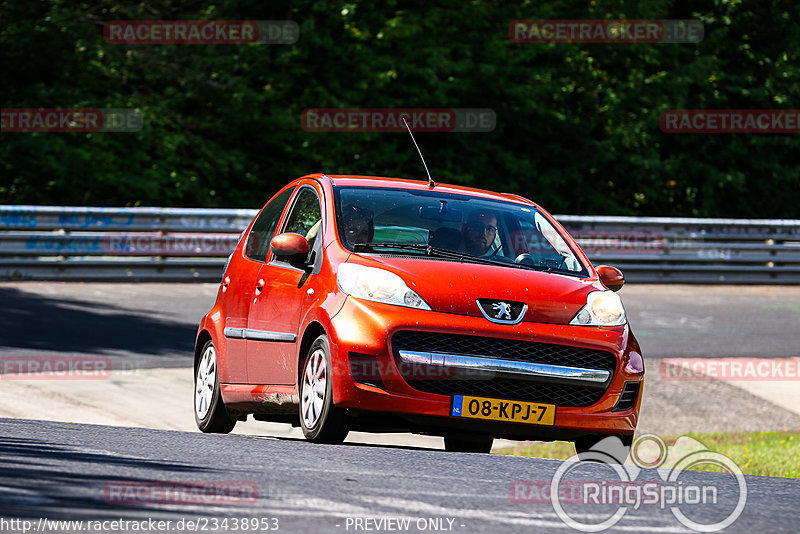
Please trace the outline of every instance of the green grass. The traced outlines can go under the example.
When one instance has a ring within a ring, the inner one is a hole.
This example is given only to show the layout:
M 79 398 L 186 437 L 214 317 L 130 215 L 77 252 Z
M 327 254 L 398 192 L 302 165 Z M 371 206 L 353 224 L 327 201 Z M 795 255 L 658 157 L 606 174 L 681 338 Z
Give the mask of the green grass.
M 717 452 L 729 457 L 741 467 L 743 474 L 791 478 L 800 478 L 800 432 L 740 432 L 720 433 L 693 433 L 685 435 L 700 442 L 713 452 Z M 558 441 L 496 450 L 495 453 L 500 454 L 558 459 L 566 459 L 575 454 L 574 445 L 569 442 Z M 718 467 L 705 464 L 694 466 L 692 470 L 707 471 L 722 471 Z M 679 436 L 663 437 L 667 445 L 672 446 Z

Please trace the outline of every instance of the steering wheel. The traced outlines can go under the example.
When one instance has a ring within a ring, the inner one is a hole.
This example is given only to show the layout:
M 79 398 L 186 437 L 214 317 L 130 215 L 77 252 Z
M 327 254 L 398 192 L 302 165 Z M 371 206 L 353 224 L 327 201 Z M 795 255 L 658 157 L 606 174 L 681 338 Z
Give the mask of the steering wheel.
M 519 264 L 531 265 L 535 265 L 536 263 L 534 258 L 531 254 L 527 253 L 521 253 L 515 258 L 514 263 Z

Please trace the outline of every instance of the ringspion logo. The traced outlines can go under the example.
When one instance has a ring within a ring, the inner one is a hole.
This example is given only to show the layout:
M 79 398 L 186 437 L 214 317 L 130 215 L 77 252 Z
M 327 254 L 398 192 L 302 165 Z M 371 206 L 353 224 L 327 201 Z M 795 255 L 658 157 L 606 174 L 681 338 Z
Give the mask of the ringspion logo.
M 688 436 L 682 436 L 670 447 L 659 436 L 647 434 L 636 437 L 629 450 L 618 437 L 608 437 L 599 442 L 588 451 L 572 457 L 560 464 L 551 480 L 513 481 L 509 486 L 509 500 L 519 504 L 551 502 L 558 517 L 568 526 L 580 532 L 601 532 L 616 526 L 629 511 L 649 508 L 668 509 L 681 525 L 696 532 L 717 532 L 728 527 L 736 521 L 743 511 L 747 498 L 747 482 L 740 467 L 729 457 L 710 450 L 702 443 Z M 706 483 L 699 483 L 689 474 L 692 468 L 705 464 L 715 466 L 725 474 Z M 632 464 L 622 464 L 630 454 Z
M 623 44 L 646 43 L 697 43 L 703 40 L 704 28 L 700 20 L 643 20 L 575 19 L 562 20 L 550 19 L 539 19 L 537 20 L 515 20 L 510 23 L 508 31 L 510 41 L 521 43 L 600 43 Z
M 0 129 L 3 133 L 12 132 L 137 132 L 143 128 L 143 118 L 141 110 L 130 108 L 83 109 L 50 108 L 3 108 L 0 112 Z
M 106 42 L 113 44 L 144 45 L 189 44 L 252 44 L 256 43 L 273 44 L 295 44 L 299 38 L 299 27 L 297 23 L 289 20 L 277 21 L 204 21 L 170 20 L 135 20 L 133 21 L 110 21 L 105 23 L 103 32 Z

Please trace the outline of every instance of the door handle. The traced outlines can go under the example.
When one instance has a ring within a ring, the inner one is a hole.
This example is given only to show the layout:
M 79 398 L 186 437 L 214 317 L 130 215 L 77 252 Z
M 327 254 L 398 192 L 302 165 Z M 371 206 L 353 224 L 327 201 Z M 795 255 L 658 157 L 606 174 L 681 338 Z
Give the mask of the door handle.
M 255 289 L 255 293 L 256 295 L 260 295 L 265 285 L 265 281 L 262 277 L 258 282 Z

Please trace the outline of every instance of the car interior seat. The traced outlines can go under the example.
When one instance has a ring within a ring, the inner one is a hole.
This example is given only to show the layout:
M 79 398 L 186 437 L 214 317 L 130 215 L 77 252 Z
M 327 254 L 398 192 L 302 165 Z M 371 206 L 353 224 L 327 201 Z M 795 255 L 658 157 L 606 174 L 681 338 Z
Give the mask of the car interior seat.
M 448 227 L 441 227 L 432 232 L 429 240 L 429 244 L 434 247 L 456 251 L 459 249 L 461 241 L 461 233 L 456 229 Z

